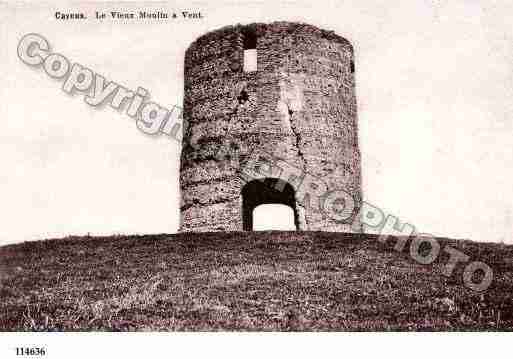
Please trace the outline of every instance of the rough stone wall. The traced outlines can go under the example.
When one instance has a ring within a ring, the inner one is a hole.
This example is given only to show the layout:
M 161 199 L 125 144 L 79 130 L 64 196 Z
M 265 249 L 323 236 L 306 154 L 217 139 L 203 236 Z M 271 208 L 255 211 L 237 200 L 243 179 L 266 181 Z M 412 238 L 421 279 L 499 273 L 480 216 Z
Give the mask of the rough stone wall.
M 333 33 L 305 24 L 278 22 L 269 24 L 257 24 L 229 26 L 203 35 L 188 48 L 185 55 L 185 75 L 184 118 L 188 124 L 184 137 L 181 161 L 180 185 L 182 197 L 181 210 L 181 231 L 242 231 L 242 204 L 241 191 L 246 182 L 240 172 L 255 149 L 267 154 L 314 177 L 323 184 L 288 181 L 296 188 L 297 211 L 299 219 L 299 230 L 359 231 L 359 226 L 335 221 L 317 206 L 310 203 L 308 195 L 315 187 L 327 190 L 343 189 L 353 196 L 358 208 L 361 201 L 360 154 L 358 149 L 356 103 L 354 81 L 353 48 L 349 42 Z M 243 72 L 243 36 L 249 29 L 257 35 L 257 72 Z M 269 174 L 255 173 L 255 177 L 274 177 Z

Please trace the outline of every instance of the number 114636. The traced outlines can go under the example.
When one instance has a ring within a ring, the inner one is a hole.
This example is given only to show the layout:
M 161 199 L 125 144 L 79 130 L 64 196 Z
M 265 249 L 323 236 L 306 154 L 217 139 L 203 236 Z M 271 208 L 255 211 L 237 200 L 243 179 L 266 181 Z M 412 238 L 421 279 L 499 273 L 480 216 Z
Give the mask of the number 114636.
M 46 354 L 46 349 L 43 347 L 17 347 L 15 348 L 16 352 L 16 356 L 45 356 Z

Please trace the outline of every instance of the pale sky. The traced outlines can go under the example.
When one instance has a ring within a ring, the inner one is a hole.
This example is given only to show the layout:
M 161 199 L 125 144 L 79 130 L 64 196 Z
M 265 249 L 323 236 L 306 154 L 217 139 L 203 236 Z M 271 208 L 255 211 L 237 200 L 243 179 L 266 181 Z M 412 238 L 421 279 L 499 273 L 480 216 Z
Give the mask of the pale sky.
M 0 111 L 3 126 L 0 132 L 0 213 L 2 221 L 0 244 L 89 233 L 95 234 L 172 233 L 178 229 L 178 192 L 179 144 L 166 136 L 150 137 L 139 131 L 131 118 L 108 107 L 94 108 L 86 104 L 82 94 L 68 95 L 62 91 L 62 81 L 50 78 L 41 68 L 32 68 L 21 62 L 16 53 L 18 42 L 26 33 L 39 33 L 48 40 L 53 51 L 133 90 L 140 86 L 150 91 L 150 99 L 164 106 L 181 105 L 183 100 L 183 60 L 185 48 L 200 35 L 226 25 L 255 22 L 300 21 L 333 31 L 353 42 L 356 54 L 356 84 L 365 200 L 412 224 L 420 231 L 454 238 L 513 243 L 513 1 L 413 1 L 392 1 L 285 2 L 278 6 L 277 2 L 185 3 L 157 3 L 62 5 L 11 4 L 0 6 L 1 27 L 0 64 L 2 78 Z M 94 10 L 137 10 L 152 9 L 202 11 L 202 20 L 130 21 L 94 20 Z M 89 15 L 86 21 L 55 20 L 54 12 L 80 10 Z

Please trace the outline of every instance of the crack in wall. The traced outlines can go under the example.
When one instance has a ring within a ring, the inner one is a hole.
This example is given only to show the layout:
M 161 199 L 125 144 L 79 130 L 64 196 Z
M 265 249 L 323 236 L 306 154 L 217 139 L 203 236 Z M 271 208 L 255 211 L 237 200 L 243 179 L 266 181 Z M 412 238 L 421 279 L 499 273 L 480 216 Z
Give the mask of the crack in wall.
M 296 127 L 295 121 L 293 121 L 293 116 L 294 112 L 290 105 L 290 101 L 286 101 L 285 104 L 287 108 L 287 112 L 285 115 L 285 117 L 288 122 L 295 139 L 295 146 L 297 150 L 298 156 L 301 160 L 303 173 L 306 173 L 307 171 L 306 161 L 300 145 L 301 141 L 301 137 Z M 299 203 L 296 191 L 296 211 L 299 217 L 299 212 L 298 210 L 300 206 L 303 210 L 303 215 L 305 230 L 308 230 L 309 228 L 306 211 L 304 206 Z M 298 217 L 298 228 L 300 224 L 301 224 Z
M 214 184 L 217 182 L 227 182 L 235 177 L 232 175 L 229 176 L 224 176 L 213 179 L 206 179 L 188 182 L 186 182 L 184 183 L 188 186 L 196 186 L 201 185 Z
M 245 104 L 250 101 L 248 92 L 246 91 L 247 87 L 246 83 L 242 82 L 238 87 L 237 85 L 235 91 L 239 93 L 236 96 L 236 102 L 235 106 L 227 115 L 227 123 L 225 129 L 224 128 L 225 147 L 221 146 L 221 148 L 216 152 L 215 156 L 217 160 L 223 160 L 227 159 L 231 161 L 235 153 L 235 160 L 238 161 L 240 156 L 239 149 L 240 146 L 234 140 L 235 137 L 233 136 L 231 131 L 233 127 L 233 123 L 235 118 L 239 111 L 239 109 L 244 108 Z M 229 164 L 225 162 L 220 162 L 217 166 L 221 169 L 226 169 L 225 167 Z M 237 146 L 232 146 L 235 144 Z
M 198 199 L 193 199 L 192 202 L 185 204 L 179 208 L 182 213 L 191 208 L 199 205 L 200 207 L 216 205 L 217 204 L 229 203 L 237 199 L 237 197 L 222 197 L 224 198 L 215 199 L 217 200 L 203 202 Z
M 301 137 L 299 133 L 296 128 L 295 121 L 291 120 L 293 119 L 293 111 L 290 106 L 289 102 L 286 102 L 288 116 L 286 113 L 285 117 L 289 124 L 292 132 L 295 138 L 295 146 L 297 150 L 299 158 L 300 157 L 301 158 L 302 166 L 303 171 L 306 172 L 306 161 L 303 153 L 300 147 Z

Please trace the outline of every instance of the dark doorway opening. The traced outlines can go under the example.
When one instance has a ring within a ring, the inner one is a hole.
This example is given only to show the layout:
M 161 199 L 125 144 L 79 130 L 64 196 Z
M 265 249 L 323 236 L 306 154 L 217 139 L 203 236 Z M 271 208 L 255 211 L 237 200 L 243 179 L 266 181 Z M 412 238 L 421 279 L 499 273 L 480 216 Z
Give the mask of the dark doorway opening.
M 248 182 L 242 189 L 242 205 L 243 227 L 243 231 L 253 231 L 253 224 L 254 220 L 253 215 L 254 209 L 258 206 L 264 204 L 281 204 L 286 205 L 292 208 L 294 215 L 294 222 L 296 231 L 299 228 L 298 223 L 298 216 L 295 197 L 295 190 L 290 184 L 280 179 L 274 178 L 265 178 Z

